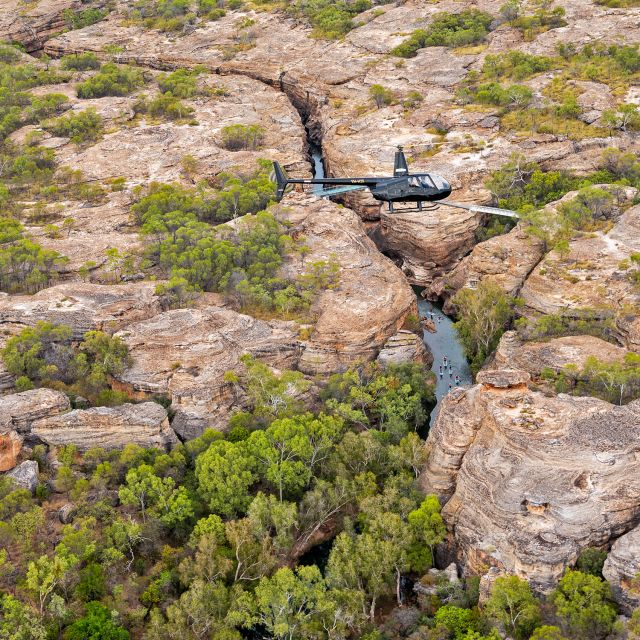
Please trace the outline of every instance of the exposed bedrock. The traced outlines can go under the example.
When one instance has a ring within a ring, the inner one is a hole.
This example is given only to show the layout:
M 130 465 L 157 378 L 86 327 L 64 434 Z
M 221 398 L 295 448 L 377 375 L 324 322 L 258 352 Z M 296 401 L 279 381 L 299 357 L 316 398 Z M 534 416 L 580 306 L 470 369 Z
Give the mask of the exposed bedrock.
M 26 3 L 20 0 L 4 0 L 2 10 L 0 10 L 0 40 L 19 43 L 29 52 L 34 51 L 42 47 L 47 40 L 65 30 L 68 26 L 64 16 L 65 10 L 79 11 L 85 6 L 83 0 L 40 0 L 35 3 Z M 107 5 L 105 0 L 101 5 Z
M 69 399 L 66 394 L 56 390 L 41 388 L 0 397 L 0 431 L 9 431 L 14 430 L 23 435 L 29 435 L 34 421 L 63 413 L 69 410 L 70 406 Z
M 87 331 L 98 330 L 113 333 L 129 323 L 147 318 L 162 311 L 160 298 L 154 294 L 157 283 L 149 282 L 122 284 L 116 286 L 77 282 L 70 282 L 41 290 L 33 295 L 23 295 L 9 296 L 3 293 L 0 299 L 0 329 L 4 334 L 18 331 L 26 326 L 34 326 L 39 320 L 70 326 L 74 339 L 79 340 Z
M 126 404 L 116 407 L 97 407 L 84 410 L 77 409 L 67 413 L 38 420 L 32 424 L 31 435 L 50 445 L 61 445 L 74 444 L 81 452 L 94 447 L 102 447 L 106 449 L 121 448 L 127 444 L 136 444 L 141 446 L 166 448 L 178 442 L 177 438 L 170 426 L 166 410 L 155 402 L 145 402 L 138 404 Z
M 362 221 L 353 211 L 330 202 L 298 194 L 293 194 L 284 200 L 276 215 L 293 225 L 293 233 L 302 235 L 310 249 L 307 261 L 334 260 L 340 265 L 340 279 L 338 287 L 320 293 L 312 308 L 312 313 L 317 318 L 310 337 L 304 344 L 298 368 L 306 374 L 325 374 L 344 370 L 357 362 L 374 360 L 385 341 L 400 330 L 409 314 L 417 315 L 415 295 L 400 271 L 391 260 L 380 254 L 376 246 L 367 236 Z M 297 260 L 288 263 L 286 270 L 293 276 L 306 268 Z
M 0 472 L 7 471 L 14 468 L 16 466 L 19 454 L 22 449 L 23 438 L 15 431 L 2 432 L 0 429 Z
M 486 279 L 498 284 L 508 295 L 515 295 L 519 291 L 528 275 L 544 256 L 543 242 L 527 234 L 519 225 L 506 234 L 501 235 L 480 243 L 447 274 L 433 280 L 427 292 L 429 297 L 445 299 L 444 310 L 449 313 L 452 309 L 449 300 L 457 291 L 466 286 L 473 286 L 477 283 Z
M 629 351 L 596 337 L 584 335 L 559 337 L 542 342 L 524 342 L 515 331 L 507 331 L 502 336 L 492 360 L 485 368 L 493 370 L 513 367 L 527 371 L 533 379 L 539 377 L 544 369 L 551 369 L 557 373 L 561 371 L 568 365 L 576 365 L 579 369 L 583 368 L 588 357 L 593 356 L 602 362 L 611 363 L 622 362 Z
M 225 372 L 235 369 L 242 372 L 241 355 L 251 354 L 277 369 L 294 368 L 308 374 L 341 372 L 357 362 L 373 360 L 390 337 L 398 334 L 408 314 L 416 312 L 415 296 L 400 272 L 390 260 L 381 255 L 366 234 L 361 221 L 355 213 L 332 203 L 293 193 L 274 213 L 289 224 L 293 235 L 303 235 L 309 251 L 305 261 L 334 260 L 340 265 L 340 279 L 337 288 L 320 292 L 310 311 L 317 318 L 308 339 L 300 340 L 298 326 L 293 322 L 274 320 L 264 321 L 218 306 L 167 311 L 140 322 L 133 322 L 117 334 L 129 347 L 134 364 L 118 378 L 125 389 L 143 396 L 150 393 L 166 394 L 171 400 L 175 415 L 172 426 L 181 437 L 189 439 L 197 436 L 207 427 L 222 428 L 232 410 L 242 405 L 242 398 L 237 397 L 233 386 L 224 380 Z M 296 255 L 283 266 L 283 275 L 296 276 L 307 268 Z
M 620 604 L 625 614 L 630 615 L 640 604 L 640 594 L 638 590 L 638 575 L 640 571 L 640 527 L 636 527 L 628 533 L 622 536 L 614 542 L 604 564 L 603 575 L 612 587 L 614 598 Z
M 299 354 L 299 347 L 294 323 L 276 321 L 266 322 L 225 308 L 210 307 L 202 309 L 183 309 L 168 311 L 141 322 L 132 324 L 117 334 L 128 345 L 133 364 L 118 379 L 126 390 L 143 397 L 147 394 L 164 394 L 170 397 L 175 416 L 171 425 L 181 437 L 188 439 L 198 436 L 207 426 L 221 429 L 233 406 L 238 406 L 233 387 L 223 379 L 225 372 L 240 367 L 240 356 L 250 353 L 276 368 L 295 367 Z
M 527 389 L 528 373 L 516 370 L 497 370 L 478 373 L 478 384 L 467 390 L 454 391 L 443 401 L 436 421 L 427 440 L 430 456 L 422 477 L 423 489 L 439 495 L 444 504 L 443 515 L 466 573 L 484 573 L 490 566 L 525 577 L 538 590 L 545 591 L 553 586 L 566 567 L 574 563 L 582 549 L 588 546 L 602 546 L 631 529 L 640 519 L 640 462 L 637 457 L 640 428 L 640 400 L 620 408 L 594 398 L 561 396 L 550 397 Z

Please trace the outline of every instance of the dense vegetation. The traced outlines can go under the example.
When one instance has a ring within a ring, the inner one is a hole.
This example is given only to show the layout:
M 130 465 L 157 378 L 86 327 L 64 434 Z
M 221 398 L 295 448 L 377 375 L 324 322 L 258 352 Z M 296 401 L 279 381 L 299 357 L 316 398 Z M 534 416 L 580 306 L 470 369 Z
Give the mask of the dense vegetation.
M 587 188 L 595 184 L 604 184 L 640 186 L 640 165 L 635 154 L 622 152 L 613 148 L 603 150 L 599 170 L 590 175 L 578 177 L 562 171 L 543 171 L 538 164 L 518 155 L 514 155 L 509 162 L 500 169 L 493 172 L 486 185 L 497 198 L 499 206 L 519 211 L 523 213 L 542 207 L 548 203 L 559 199 L 569 191 Z
M 561 371 L 546 369 L 542 372 L 542 378 L 553 382 L 557 392 L 594 396 L 615 404 L 621 405 L 640 397 L 640 355 L 633 353 L 628 353 L 622 362 L 614 363 L 602 362 L 593 356 L 589 357 L 582 368 L 570 364 Z
M 601 136 L 614 130 L 631 131 L 640 128 L 640 116 L 636 105 L 623 103 L 606 111 L 597 123 L 589 125 L 581 120 L 583 110 L 578 100 L 581 90 L 574 80 L 588 80 L 607 83 L 616 97 L 623 95 L 640 72 L 640 54 L 636 45 L 587 45 L 579 51 L 572 44 L 560 43 L 555 56 L 537 56 L 516 51 L 487 56 L 480 72 L 471 71 L 457 92 L 457 99 L 462 104 L 476 104 L 500 107 L 497 114 L 501 119 L 501 129 L 565 135 L 572 139 Z M 507 83 L 514 80 L 521 81 L 549 69 L 557 72 L 553 79 L 542 91 L 546 103 L 541 107 L 532 107 L 533 90 L 524 85 Z
M 503 332 L 508 326 L 514 313 L 513 307 L 517 301 L 508 298 L 500 287 L 491 281 L 486 280 L 479 283 L 476 289 L 464 288 L 459 290 L 452 299 L 452 303 L 455 307 L 457 320 L 454 325 L 464 349 L 468 361 L 474 374 L 481 368 L 487 358 L 495 349 Z
M 261 161 L 258 170 L 249 176 L 225 174 L 218 177 L 220 190 L 185 189 L 177 185 L 152 184 L 146 194 L 131 209 L 149 243 L 146 255 L 149 266 L 158 268 L 171 279 L 169 287 L 161 287 L 161 293 L 182 301 L 190 290 L 223 292 L 241 308 L 256 312 L 265 311 L 287 317 L 306 313 L 319 290 L 336 287 L 339 276 L 339 267 L 334 260 L 311 262 L 303 274 L 294 279 L 279 277 L 278 272 L 287 253 L 299 253 L 303 265 L 307 251 L 303 240 L 294 241 L 286 232 L 286 228 L 270 214 L 262 210 L 273 197 L 274 186 L 269 177 L 270 165 Z M 215 224 L 234 219 L 247 213 L 256 213 L 256 217 L 246 218 L 233 225 L 214 228 Z
M 8 217 L 0 217 L 0 290 L 9 293 L 34 293 L 40 289 L 50 285 L 57 273 L 57 269 L 66 262 L 66 258 L 62 256 L 56 251 L 44 249 L 25 235 L 23 226 L 16 219 Z
M 443 540 L 445 531 L 437 498 L 421 494 L 416 485 L 425 461 L 423 444 L 415 431 L 426 421 L 434 390 L 418 365 L 383 370 L 369 366 L 333 376 L 314 392 L 300 374 L 287 371 L 276 374 L 257 361 L 247 357 L 244 370 L 228 374 L 227 381 L 247 395 L 248 409 L 232 417 L 226 437 L 211 430 L 168 453 L 129 445 L 120 452 L 92 449 L 81 454 L 72 446 L 60 447 L 54 468 L 41 445 L 32 450 L 43 479 L 52 478 L 59 503 L 72 499 L 76 510 L 71 524 L 43 527 L 50 506 L 47 485 L 41 484 L 35 496 L 0 479 L 1 550 L 0 555 L 0 636 L 32 640 L 60 635 L 65 638 L 236 639 L 256 636 L 287 640 L 363 638 L 382 640 L 409 636 L 415 640 L 498 640 L 505 634 L 518 639 L 602 639 L 615 628 L 616 612 L 607 583 L 601 577 L 603 553 L 588 548 L 578 559 L 578 570 L 569 570 L 544 602 L 536 597 L 527 583 L 516 577 L 498 577 L 486 602 L 479 608 L 477 579 L 457 583 L 421 581 L 433 594 L 416 596 L 405 588 L 405 577 L 419 577 L 431 566 L 434 547 Z
M 77 85 L 76 89 L 78 97 L 84 99 L 97 98 L 107 96 L 124 96 L 141 87 L 144 81 L 142 73 L 140 70 L 130 67 L 118 65 L 114 63 L 105 63 L 97 73 L 93 75 L 83 82 Z
M 201 22 L 218 20 L 226 14 L 226 10 L 240 9 L 244 4 L 242 0 L 137 0 L 129 12 L 129 19 L 142 24 L 149 29 L 156 29 L 166 32 L 187 32 Z
M 460 47 L 482 42 L 488 34 L 494 18 L 490 14 L 474 9 L 467 9 L 459 13 L 453 13 L 443 12 L 435 14 L 431 23 L 426 29 L 419 29 L 413 32 L 410 37 L 392 50 L 392 54 L 404 58 L 414 57 L 419 49 L 432 46 Z
M 19 392 L 37 387 L 47 387 L 65 391 L 74 400 L 76 396 L 81 396 L 96 405 L 118 404 L 124 400 L 123 395 L 110 390 L 109 377 L 121 373 L 130 362 L 126 345 L 119 338 L 110 336 L 100 331 L 88 331 L 81 341 L 74 341 L 71 329 L 64 325 L 56 325 L 46 322 L 38 322 L 35 327 L 28 327 L 10 339 L 0 353 L 7 371 L 17 377 L 16 386 Z

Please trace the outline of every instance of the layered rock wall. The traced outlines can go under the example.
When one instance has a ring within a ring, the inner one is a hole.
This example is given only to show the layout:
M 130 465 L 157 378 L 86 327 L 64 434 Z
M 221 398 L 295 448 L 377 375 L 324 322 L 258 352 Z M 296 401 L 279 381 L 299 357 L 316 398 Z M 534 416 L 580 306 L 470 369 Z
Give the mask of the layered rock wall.
M 525 383 L 529 376 L 524 372 L 505 370 L 479 373 L 477 385 L 468 390 L 457 390 L 444 401 L 426 442 L 431 454 L 422 478 L 424 489 L 439 495 L 444 504 L 443 515 L 466 571 L 483 573 L 489 565 L 522 576 L 541 591 L 552 588 L 567 567 L 575 562 L 581 550 L 589 546 L 603 546 L 632 528 L 640 519 L 640 468 L 637 453 L 640 436 L 640 400 L 620 408 L 594 398 L 550 397 L 529 390 Z

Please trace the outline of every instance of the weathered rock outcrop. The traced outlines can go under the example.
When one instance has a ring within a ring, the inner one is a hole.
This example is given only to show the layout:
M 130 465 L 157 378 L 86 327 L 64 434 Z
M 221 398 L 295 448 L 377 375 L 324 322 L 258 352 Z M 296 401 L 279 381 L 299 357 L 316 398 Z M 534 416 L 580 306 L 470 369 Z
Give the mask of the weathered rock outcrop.
M 447 301 L 460 289 L 466 286 L 474 286 L 486 279 L 498 284 L 508 295 L 516 295 L 528 275 L 543 257 L 544 251 L 542 242 L 527 234 L 518 226 L 507 234 L 495 237 L 476 245 L 468 256 L 464 257 L 450 273 L 433 281 L 428 292 L 430 297 L 441 298 Z M 449 313 L 451 305 L 445 302 L 445 311 Z
M 12 478 L 17 486 L 17 487 L 29 490 L 33 493 L 38 485 L 39 479 L 38 474 L 39 470 L 37 462 L 32 460 L 26 460 L 5 475 Z
M 58 285 L 42 290 L 31 296 L 4 296 L 0 298 L 0 329 L 4 331 L 18 330 L 26 326 L 33 326 L 40 320 L 69 326 L 72 330 L 74 339 L 81 339 L 85 332 L 98 329 L 112 334 L 129 323 L 146 319 L 161 312 L 160 299 L 154 293 L 157 283 L 145 282 L 115 285 L 106 285 L 75 282 Z
M 637 586 L 637 577 L 640 572 L 640 526 L 627 533 L 614 542 L 604 564 L 603 575 L 611 586 L 615 600 L 620 604 L 625 614 L 630 615 L 640 604 L 640 597 Z
M 460 258 L 471 250 L 474 244 L 474 234 L 480 223 L 481 219 L 479 215 L 468 211 L 459 211 L 443 208 L 423 213 L 382 213 L 380 220 L 380 242 L 382 250 L 401 259 L 401 268 L 411 283 L 428 286 L 434 279 L 450 270 Z
M 583 547 L 603 545 L 632 528 L 640 518 L 640 463 L 636 455 L 640 433 L 640 401 L 620 408 L 594 398 L 564 396 L 550 397 L 526 389 L 526 372 L 503 370 L 479 373 L 477 385 L 467 390 L 454 390 L 443 402 L 427 441 L 430 455 L 422 480 L 424 489 L 439 495 L 445 504 L 442 512 L 467 573 L 484 572 L 488 565 L 524 577 L 536 588 L 543 591 L 553 586 L 567 565 L 574 563 Z
M 15 431 L 14 430 L 4 433 L 0 432 L 0 472 L 12 469 L 16 466 L 17 462 L 18 456 L 22 448 L 23 438 Z
M 145 321 L 132 324 L 117 334 L 128 346 L 134 364 L 120 376 L 120 383 L 126 388 L 142 397 L 146 394 L 166 394 L 171 400 L 175 415 L 172 426 L 181 437 L 188 439 L 199 436 L 206 427 L 221 428 L 236 400 L 232 386 L 224 380 L 224 373 L 240 366 L 240 356 L 249 353 L 277 368 L 294 368 L 299 358 L 299 347 L 295 323 L 275 321 L 267 322 L 223 308 L 210 307 L 201 309 L 185 309 L 168 311 Z
M 29 435 L 33 422 L 40 419 L 54 416 L 70 410 L 69 398 L 62 392 L 49 389 L 41 388 L 0 397 L 0 432 L 14 430 L 23 435 Z
M 35 3 L 25 3 L 18 0 L 6 0 L 0 12 L 0 41 L 17 42 L 24 46 L 27 51 L 33 51 L 41 47 L 48 39 L 64 30 L 67 26 L 64 16 L 64 10 L 78 10 L 84 7 L 83 0 L 40 0 Z
M 508 331 L 503 334 L 497 348 L 492 362 L 488 365 L 487 369 L 502 369 L 508 367 L 518 368 L 528 372 L 533 377 L 538 377 L 544 368 L 559 372 L 565 367 L 572 364 L 581 369 L 590 355 L 606 363 L 622 362 L 628 351 L 594 336 L 569 336 L 551 339 L 544 342 L 523 342 L 515 331 Z
M 600 320 L 614 320 L 620 342 L 629 348 L 633 348 L 638 342 L 638 330 L 634 317 L 640 302 L 640 295 L 632 280 L 630 256 L 638 250 L 638 235 L 631 230 L 640 225 L 640 206 L 634 206 L 622 214 L 609 233 L 597 232 L 576 238 L 569 243 L 569 254 L 561 258 L 556 251 L 550 252 L 535 268 L 526 280 L 519 294 L 524 301 L 524 315 L 534 317 L 540 314 L 557 314 L 572 318 L 596 318 Z
M 407 330 L 402 330 L 388 339 L 379 353 L 377 359 L 380 364 L 384 366 L 389 365 L 396 365 L 406 363 L 418 363 L 430 367 L 433 362 L 433 356 L 426 346 L 424 342 L 419 336 L 412 332 Z
M 307 261 L 334 260 L 340 267 L 339 286 L 320 293 L 311 310 L 317 318 L 310 339 L 305 342 L 298 368 L 308 374 L 325 374 L 344 370 L 357 362 L 373 360 L 387 339 L 398 332 L 409 314 L 417 315 L 415 296 L 400 272 L 390 260 L 379 253 L 375 245 L 367 236 L 361 220 L 354 212 L 330 202 L 293 193 L 284 202 L 277 215 L 293 225 L 293 235 L 301 234 L 310 250 Z M 288 264 L 286 271 L 295 276 L 306 269 L 297 259 Z
M 126 404 L 115 407 L 97 407 L 85 410 L 74 410 L 68 413 L 35 421 L 32 426 L 31 435 L 51 445 L 75 444 L 81 451 L 94 447 L 102 447 L 106 449 L 120 448 L 128 444 L 136 444 L 147 447 L 169 447 L 179 441 L 170 426 L 166 410 L 155 402 L 145 402 L 140 404 Z

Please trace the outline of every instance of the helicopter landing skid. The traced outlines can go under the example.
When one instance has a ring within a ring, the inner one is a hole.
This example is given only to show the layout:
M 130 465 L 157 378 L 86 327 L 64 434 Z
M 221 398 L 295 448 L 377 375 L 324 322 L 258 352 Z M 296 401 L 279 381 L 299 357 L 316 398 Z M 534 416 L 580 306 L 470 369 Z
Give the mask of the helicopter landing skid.
M 411 207 L 401 206 L 400 207 L 394 206 L 394 202 L 388 202 L 388 207 L 387 211 L 390 213 L 419 212 L 433 211 L 439 208 L 439 205 L 435 203 L 432 204 L 430 203 L 426 205 L 421 202 L 417 202 L 415 206 Z

